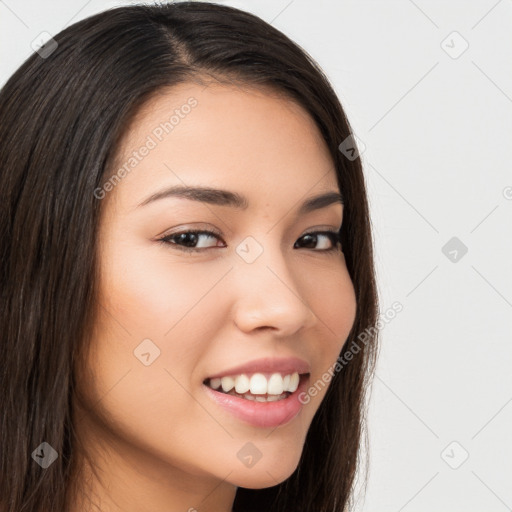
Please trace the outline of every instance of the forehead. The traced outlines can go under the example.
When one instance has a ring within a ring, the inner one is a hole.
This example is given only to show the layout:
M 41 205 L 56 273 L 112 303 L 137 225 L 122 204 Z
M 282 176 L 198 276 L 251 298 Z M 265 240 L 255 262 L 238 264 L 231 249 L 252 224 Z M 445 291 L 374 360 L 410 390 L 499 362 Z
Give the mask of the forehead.
M 309 114 L 297 103 L 267 88 L 261 89 L 218 84 L 201 85 L 193 83 L 185 83 L 157 93 L 137 112 L 126 131 L 119 147 L 113 173 L 124 168 L 123 177 L 113 191 L 118 201 L 130 209 L 150 193 L 164 185 L 208 185 L 237 191 L 249 197 L 264 196 L 268 200 L 282 201 L 283 195 L 299 198 L 311 192 L 338 189 L 333 161 L 318 128 Z

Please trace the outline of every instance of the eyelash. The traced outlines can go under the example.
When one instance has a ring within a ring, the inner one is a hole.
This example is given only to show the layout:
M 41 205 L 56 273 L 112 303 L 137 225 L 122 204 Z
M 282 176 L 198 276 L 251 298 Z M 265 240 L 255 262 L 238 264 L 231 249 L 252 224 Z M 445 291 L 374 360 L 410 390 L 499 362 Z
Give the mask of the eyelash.
M 174 246 L 179 250 L 186 252 L 198 252 L 205 251 L 209 249 L 214 249 L 215 247 L 198 248 L 186 247 L 170 241 L 175 237 L 186 234 L 202 235 L 200 234 L 211 236 L 215 238 L 220 238 L 219 234 L 215 232 L 206 230 L 189 230 L 175 233 L 168 235 L 156 240 L 167 246 Z M 333 243 L 332 247 L 328 249 L 316 250 L 313 249 L 314 252 L 332 253 L 339 250 L 341 242 L 341 234 L 337 231 L 323 230 L 325 231 L 315 231 L 306 233 L 300 238 L 302 238 L 308 235 L 316 235 L 320 234 L 328 236 Z

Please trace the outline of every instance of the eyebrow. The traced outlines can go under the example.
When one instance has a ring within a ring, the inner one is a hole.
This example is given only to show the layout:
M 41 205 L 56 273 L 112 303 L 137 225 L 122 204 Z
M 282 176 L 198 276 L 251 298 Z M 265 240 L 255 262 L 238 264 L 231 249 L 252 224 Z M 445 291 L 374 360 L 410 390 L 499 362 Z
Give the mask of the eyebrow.
M 194 186 L 194 187 L 178 185 L 163 190 L 155 193 L 150 196 L 137 206 L 137 208 L 165 198 L 176 197 L 197 201 L 219 206 L 227 206 L 242 210 L 246 210 L 249 205 L 247 198 L 239 193 L 215 188 Z M 328 206 L 335 203 L 344 203 L 343 197 L 338 191 L 329 191 L 309 198 L 302 203 L 298 211 L 298 215 L 303 215 Z

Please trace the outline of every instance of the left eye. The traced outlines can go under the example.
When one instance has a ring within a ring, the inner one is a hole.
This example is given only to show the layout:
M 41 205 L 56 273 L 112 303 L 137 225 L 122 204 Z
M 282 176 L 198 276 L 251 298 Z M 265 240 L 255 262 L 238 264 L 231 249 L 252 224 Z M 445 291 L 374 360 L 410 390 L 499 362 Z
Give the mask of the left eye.
M 169 246 L 173 246 L 178 249 L 189 252 L 198 252 L 216 247 L 216 245 L 198 247 L 196 244 L 201 237 L 221 240 L 220 235 L 212 231 L 202 230 L 189 230 L 176 233 L 162 237 L 158 241 Z M 328 231 L 315 231 L 304 234 L 300 239 L 305 239 L 307 244 L 315 246 L 321 237 L 327 238 L 331 242 L 331 246 L 314 251 L 317 252 L 329 252 L 338 250 L 341 242 L 340 233 L 336 231 Z M 297 242 L 294 246 L 297 247 Z

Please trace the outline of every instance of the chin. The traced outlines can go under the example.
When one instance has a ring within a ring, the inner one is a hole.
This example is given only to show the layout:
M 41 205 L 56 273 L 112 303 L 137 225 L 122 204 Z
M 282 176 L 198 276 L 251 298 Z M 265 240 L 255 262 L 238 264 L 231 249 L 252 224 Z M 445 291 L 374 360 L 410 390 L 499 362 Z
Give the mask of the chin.
M 283 482 L 291 476 L 296 469 L 298 464 L 298 460 L 294 458 L 289 460 L 280 460 L 279 462 L 271 461 L 271 463 L 264 464 L 262 458 L 252 467 L 238 470 L 233 477 L 232 483 L 237 486 L 249 489 L 261 489 L 275 486 Z

